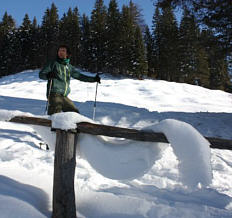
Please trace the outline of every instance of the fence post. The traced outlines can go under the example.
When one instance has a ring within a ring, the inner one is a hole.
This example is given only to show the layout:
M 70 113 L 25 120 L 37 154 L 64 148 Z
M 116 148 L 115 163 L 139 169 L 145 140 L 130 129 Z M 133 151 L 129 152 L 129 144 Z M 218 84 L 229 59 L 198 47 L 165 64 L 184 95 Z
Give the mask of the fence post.
M 74 189 L 74 181 L 76 162 L 76 144 L 78 136 L 77 131 L 66 131 L 58 129 L 56 131 L 56 143 L 55 152 L 54 169 L 53 192 L 53 209 L 52 218 L 76 218 L 75 192 Z

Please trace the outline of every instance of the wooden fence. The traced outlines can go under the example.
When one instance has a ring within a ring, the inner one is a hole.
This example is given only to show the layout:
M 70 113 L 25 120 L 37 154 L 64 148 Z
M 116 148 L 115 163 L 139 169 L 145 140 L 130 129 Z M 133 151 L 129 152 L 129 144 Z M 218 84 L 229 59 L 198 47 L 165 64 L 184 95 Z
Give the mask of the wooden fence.
M 72 129 L 65 131 L 60 129 L 56 129 L 56 135 L 55 158 L 54 163 L 53 198 L 53 207 L 52 218 L 76 218 L 76 207 L 75 200 L 74 181 L 76 162 L 76 144 L 78 137 L 78 133 L 86 133 L 94 135 L 101 135 L 113 137 L 117 137 L 134 140 L 141 141 L 158 142 L 169 143 L 166 137 L 163 133 L 158 133 L 139 130 L 124 128 L 110 126 L 90 123 L 86 122 L 82 122 L 76 124 L 76 129 Z M 16 116 L 9 121 L 24 124 L 39 125 L 49 127 L 51 127 L 51 120 L 46 119 L 42 118 L 22 116 Z M 210 147 L 215 148 L 224 149 L 228 149 L 232 150 L 232 141 L 230 140 L 215 138 L 205 137 L 210 143 Z
M 117 137 L 141 141 L 160 142 L 169 143 L 166 137 L 163 133 L 150 132 L 146 131 L 132 129 L 117 127 L 110 126 L 90 123 L 86 122 L 80 122 L 82 123 L 77 123 L 77 130 L 80 132 L 95 135 L 101 135 L 113 137 Z M 33 117 L 21 116 L 16 116 L 9 121 L 12 122 L 27 124 L 38 125 L 49 127 L 51 127 L 51 120 L 46 119 L 42 118 Z M 232 140 L 217 138 L 212 137 L 208 137 L 204 136 L 210 143 L 210 147 L 212 148 L 225 149 L 232 150 Z

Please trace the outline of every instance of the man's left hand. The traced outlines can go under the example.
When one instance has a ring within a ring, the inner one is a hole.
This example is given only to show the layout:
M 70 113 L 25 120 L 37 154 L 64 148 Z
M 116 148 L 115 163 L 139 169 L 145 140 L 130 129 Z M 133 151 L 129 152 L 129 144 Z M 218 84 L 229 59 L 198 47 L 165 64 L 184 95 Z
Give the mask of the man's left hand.
M 101 82 L 101 79 L 98 74 L 95 76 L 95 80 L 96 82 L 101 83 L 100 80 Z

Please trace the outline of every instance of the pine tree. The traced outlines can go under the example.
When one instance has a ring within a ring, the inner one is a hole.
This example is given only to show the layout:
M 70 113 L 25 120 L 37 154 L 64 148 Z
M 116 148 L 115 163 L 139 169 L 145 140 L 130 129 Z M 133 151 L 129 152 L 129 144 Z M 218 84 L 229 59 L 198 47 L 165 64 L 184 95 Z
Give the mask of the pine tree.
M 1 32 L 0 30 L 1 37 L 2 37 L 12 31 L 16 28 L 14 19 L 13 19 L 11 15 L 8 15 L 8 14 L 6 11 L 3 16 L 2 21 L 0 24 Z
M 136 77 L 140 79 L 145 75 L 147 75 L 148 67 L 145 55 L 145 50 L 143 38 L 141 30 L 139 26 L 137 25 L 135 32 L 135 35 L 134 40 L 135 38 L 134 47 L 134 58 L 133 69 L 133 73 Z
M 20 69 L 18 70 L 28 69 L 30 68 L 31 58 L 32 39 L 32 24 L 29 18 L 28 14 L 25 14 L 22 25 L 19 28 L 19 32 L 18 36 L 20 41 L 20 45 L 21 51 L 19 55 L 20 59 Z
M 158 44 L 156 46 L 158 47 L 158 51 L 159 73 L 160 79 L 162 79 L 170 81 L 177 81 L 178 79 L 178 70 L 179 72 L 178 65 L 178 29 L 176 20 L 173 11 L 171 7 L 166 7 L 168 8 L 163 9 L 162 16 L 160 16 L 159 38 Z
M 220 44 L 217 39 L 214 35 L 212 31 L 208 30 L 203 30 L 201 34 L 200 41 L 202 46 L 205 48 L 208 55 L 208 59 L 210 74 L 210 88 L 212 89 L 216 89 L 227 90 L 227 87 L 231 85 L 229 76 L 228 71 L 228 66 L 225 53 L 224 56 L 221 52 L 222 49 Z
M 198 46 L 199 31 L 194 15 L 190 14 L 190 12 L 186 9 L 185 9 L 183 18 L 182 18 L 180 26 L 180 63 L 181 81 L 192 84 L 196 84 L 195 83 L 194 79 L 197 67 L 196 68 L 197 63 L 198 62 L 196 62 L 198 49 L 199 45 Z
M 145 24 L 144 17 L 142 13 L 142 9 L 140 8 L 138 8 L 140 7 L 136 4 L 132 2 L 134 1 L 130 0 L 129 5 L 129 7 L 130 13 L 134 22 L 135 27 L 136 26 L 138 25 L 140 28 L 143 34 L 145 31 L 146 26 Z
M 120 30 L 120 12 L 116 0 L 111 0 L 109 4 L 106 22 L 106 41 L 106 54 L 107 58 L 106 59 L 106 63 L 107 71 L 113 74 L 118 74 L 119 72 L 120 58 L 120 37 L 121 39 Z
M 134 7 L 134 6 L 131 1 L 129 6 L 127 6 L 123 5 L 121 17 L 120 28 L 121 32 L 120 43 L 120 72 L 123 74 L 140 78 L 144 75 L 147 74 L 147 67 L 148 69 L 146 58 L 144 43 L 142 34 L 141 29 L 138 23 L 137 22 L 135 14 L 137 14 L 136 9 L 137 11 L 137 7 Z
M 39 52 L 40 52 L 40 42 L 41 28 L 38 26 L 36 17 L 34 17 L 32 22 L 31 35 L 31 41 L 30 58 L 30 65 L 32 69 L 40 68 L 42 67 L 42 63 L 43 57 Z
M 70 7 L 67 13 L 68 14 L 64 14 L 60 22 L 59 29 L 59 40 L 60 44 L 64 44 L 69 46 L 71 50 L 72 54 L 72 63 L 75 65 L 80 65 L 80 40 L 81 34 L 79 17 L 78 8 L 76 8 L 72 11 Z
M 203 86 L 209 88 L 210 86 L 210 73 L 209 58 L 209 54 L 206 47 L 201 42 L 201 35 L 194 16 L 186 8 L 183 19 L 181 23 L 180 31 L 181 41 L 181 66 L 182 78 L 185 82 L 189 83 Z
M 210 1 L 194 0 L 192 3 L 194 7 L 195 11 L 194 11 L 196 14 L 199 20 L 206 25 L 209 29 L 214 31 L 217 38 L 217 40 L 221 45 L 220 44 L 221 52 L 225 55 L 231 55 L 232 43 L 232 30 L 231 32 L 232 18 L 231 14 L 232 12 L 232 7 L 231 0 Z
M 92 53 L 92 60 L 93 66 L 92 71 L 97 72 L 103 71 L 105 70 L 106 62 L 106 24 L 107 10 L 105 6 L 104 5 L 104 1 L 102 0 L 96 0 L 94 8 L 91 14 L 91 33 Z
M 210 82 L 210 88 L 214 89 L 218 89 L 222 90 L 229 91 L 228 88 L 231 87 L 231 84 L 229 76 L 228 71 L 227 61 L 222 59 L 218 59 L 220 60 L 216 60 L 216 62 L 214 64 L 217 70 L 211 71 Z
M 75 29 L 73 31 L 73 38 L 70 40 L 73 40 L 73 44 L 72 47 L 74 48 L 73 52 L 74 64 L 77 66 L 81 65 L 80 64 L 80 60 L 81 52 L 80 54 L 81 46 L 81 36 L 80 21 L 80 17 L 79 12 L 77 6 L 73 11 L 73 26 L 75 26 Z
M 153 53 L 154 51 L 154 41 L 152 35 L 148 26 L 146 26 L 144 38 L 146 51 L 146 57 L 148 65 L 148 76 L 151 77 L 155 77 L 154 62 L 154 58 L 155 58 Z
M 128 6 L 123 5 L 122 12 L 121 20 L 120 25 L 121 33 L 121 37 L 120 42 L 121 40 L 120 53 L 120 63 L 121 61 L 120 68 L 120 72 L 123 74 L 127 75 L 131 75 L 133 74 L 134 52 L 134 46 L 135 28 L 135 24 L 133 18 L 130 13 L 130 10 Z
M 220 42 L 220 46 L 222 55 L 231 56 L 232 44 L 232 33 L 231 29 L 232 17 L 231 15 L 232 11 L 232 7 L 231 0 L 211 0 L 206 1 L 200 0 L 158 0 L 158 2 L 162 7 L 166 7 L 166 5 L 171 3 L 174 7 L 182 7 L 183 9 L 187 7 L 190 10 L 195 14 L 199 23 L 203 24 L 207 29 L 212 30 L 217 38 L 217 42 Z
M 156 6 L 155 12 L 153 16 L 152 23 L 152 36 L 153 44 L 151 56 L 151 62 L 148 64 L 154 69 L 153 72 L 153 76 L 160 79 L 161 77 L 161 75 L 159 63 L 160 50 L 161 46 L 161 17 L 160 10 L 158 6 Z
M 14 71 L 14 67 L 11 62 L 13 62 L 13 61 L 15 57 L 15 33 L 16 27 L 15 22 L 11 15 L 8 15 L 6 11 L 0 24 L 0 76 L 8 75 L 12 72 Z
M 81 49 L 80 66 L 85 69 L 87 70 L 91 70 L 92 52 L 91 41 L 91 37 L 90 22 L 88 17 L 84 14 L 83 15 L 81 21 Z
M 199 85 L 208 88 L 210 87 L 210 72 L 208 60 L 208 56 L 204 48 L 200 46 L 199 47 L 197 51 L 196 60 L 196 71 L 194 79 L 196 85 Z
M 44 16 L 43 17 L 41 29 L 41 52 L 44 56 L 44 61 L 54 59 L 56 56 L 56 51 L 58 44 L 59 24 L 58 11 L 54 3 L 53 4 L 52 2 L 51 9 L 47 9 Z

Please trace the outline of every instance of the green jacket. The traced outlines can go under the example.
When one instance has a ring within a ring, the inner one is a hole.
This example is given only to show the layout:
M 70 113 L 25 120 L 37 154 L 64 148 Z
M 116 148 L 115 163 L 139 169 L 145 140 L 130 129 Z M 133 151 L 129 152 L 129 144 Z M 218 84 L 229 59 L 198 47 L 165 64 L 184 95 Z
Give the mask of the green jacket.
M 92 77 L 86 76 L 80 73 L 75 67 L 70 64 L 58 59 L 58 60 L 48 63 L 39 73 L 39 78 L 44 80 L 48 80 L 47 76 L 50 72 L 54 72 L 56 76 L 52 81 L 51 93 L 58 93 L 66 97 L 70 92 L 70 81 L 71 77 L 72 77 L 81 81 L 88 82 L 96 82 L 96 81 L 95 77 Z M 48 88 L 50 85 L 50 81 L 49 79 L 47 86 L 47 97 L 48 95 Z

